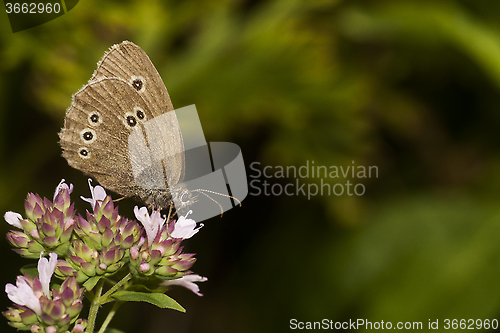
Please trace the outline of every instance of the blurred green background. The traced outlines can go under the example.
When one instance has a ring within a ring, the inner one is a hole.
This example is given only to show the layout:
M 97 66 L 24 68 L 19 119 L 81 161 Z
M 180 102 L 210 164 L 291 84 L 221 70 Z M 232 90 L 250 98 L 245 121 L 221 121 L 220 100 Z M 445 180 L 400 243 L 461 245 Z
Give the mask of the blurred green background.
M 24 199 L 29 191 L 51 198 L 61 177 L 75 185 L 73 197 L 81 214 L 89 207 L 77 197 L 88 194 L 87 177 L 69 167 L 62 157 L 57 135 L 73 94 L 87 82 L 105 51 L 113 44 L 129 39 L 143 48 L 161 73 L 176 109 L 195 103 L 208 141 L 229 141 L 240 145 L 249 175 L 256 175 L 247 166 L 256 161 L 263 165 L 301 166 L 312 160 L 317 165 L 377 165 L 380 176 L 362 181 L 367 190 L 364 196 L 266 196 L 248 196 L 241 207 L 208 221 L 202 231 L 186 243 L 188 252 L 196 252 L 198 260 L 192 270 L 210 279 L 200 285 L 204 298 L 183 289 L 172 289 L 171 295 L 187 309 L 186 315 L 144 304 L 126 304 L 111 325 L 127 332 L 289 332 L 291 319 L 302 321 L 365 319 L 375 322 L 431 321 L 449 319 L 499 319 L 500 313 L 500 2 L 491 0 L 419 1 L 307 1 L 285 0 L 255 1 L 99 1 L 83 0 L 67 14 L 43 25 L 13 34 L 5 13 L 0 14 L 0 211 L 24 212 Z M 20 267 L 30 261 L 18 258 L 2 236 L 1 286 L 14 281 Z M 133 218 L 132 207 L 138 203 L 130 199 L 120 202 L 120 214 Z M 0 319 L 0 332 L 14 332 L 5 319 Z M 0 299 L 2 312 L 11 303 L 4 294 Z M 271 183 L 287 184 L 295 179 L 270 179 Z M 317 178 L 300 179 L 305 184 L 320 182 Z M 4 222 L 0 227 L 3 235 L 11 228 Z

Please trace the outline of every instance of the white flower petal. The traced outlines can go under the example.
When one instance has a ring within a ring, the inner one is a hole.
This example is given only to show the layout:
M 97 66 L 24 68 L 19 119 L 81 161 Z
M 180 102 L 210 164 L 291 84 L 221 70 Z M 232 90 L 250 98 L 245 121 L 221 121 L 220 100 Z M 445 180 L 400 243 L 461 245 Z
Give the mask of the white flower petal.
M 16 286 L 10 283 L 5 286 L 5 291 L 9 299 L 13 302 L 17 304 L 22 306 L 26 306 L 35 312 L 36 314 L 41 315 L 41 308 L 39 300 L 36 296 L 31 287 L 27 282 L 23 276 L 18 276 L 16 282 Z
M 161 228 L 164 224 L 166 221 L 166 217 L 161 217 L 160 210 L 153 210 L 151 214 L 151 218 L 152 224 L 158 227 L 158 229 L 162 229 Z
M 20 221 L 21 219 L 22 221 L 22 216 L 18 213 L 10 211 L 9 211 L 4 214 L 4 219 L 5 219 L 7 223 L 18 228 L 23 229 L 22 225 Z
M 141 207 L 139 210 L 138 206 L 135 206 L 134 209 L 134 213 L 137 219 L 142 223 L 144 227 L 149 228 L 150 228 L 151 224 L 151 221 L 149 216 L 148 211 L 146 207 Z
M 174 280 L 169 280 L 162 282 L 162 285 L 167 286 L 174 285 L 178 285 L 186 288 L 190 290 L 199 296 L 203 296 L 199 291 L 199 286 L 194 282 L 203 282 L 208 280 L 208 278 L 195 274 L 190 274 Z
M 160 211 L 153 210 L 150 216 L 146 207 L 142 207 L 139 209 L 136 205 L 134 208 L 134 213 L 136 217 L 141 223 L 144 227 L 148 241 L 148 245 L 151 245 L 161 228 L 165 222 L 165 218 L 161 218 Z
M 63 189 L 67 189 L 69 192 L 71 194 L 73 190 L 73 184 L 70 184 L 69 186 L 65 183 L 65 179 L 62 179 L 61 181 L 56 188 L 53 199 L 54 201 L 56 197 L 59 192 Z
M 101 202 L 105 199 L 107 195 L 103 187 L 102 187 L 98 185 L 94 187 L 91 186 L 92 179 L 88 178 L 88 182 L 91 193 L 92 198 L 84 198 L 83 196 L 79 197 L 84 201 L 88 202 L 91 204 L 93 211 L 95 208 L 95 206 L 97 202 L 101 201 Z
M 98 185 L 94 187 L 94 197 L 95 201 L 100 201 L 103 202 L 107 195 L 105 189 L 101 186 Z
M 203 225 L 202 223 L 197 229 L 196 227 L 196 223 L 194 220 L 190 219 L 186 219 L 186 217 L 193 211 L 189 211 L 185 216 L 181 216 L 175 223 L 174 229 L 170 236 L 173 238 L 179 238 L 186 239 L 190 238 L 199 231 L 200 228 L 204 226 Z
M 49 253 L 50 260 L 44 257 L 40 257 L 38 262 L 38 266 L 39 278 L 42 285 L 43 292 L 48 298 L 50 295 L 50 281 L 53 274 L 55 270 L 57 263 L 57 253 Z M 42 251 L 41 256 L 44 255 Z

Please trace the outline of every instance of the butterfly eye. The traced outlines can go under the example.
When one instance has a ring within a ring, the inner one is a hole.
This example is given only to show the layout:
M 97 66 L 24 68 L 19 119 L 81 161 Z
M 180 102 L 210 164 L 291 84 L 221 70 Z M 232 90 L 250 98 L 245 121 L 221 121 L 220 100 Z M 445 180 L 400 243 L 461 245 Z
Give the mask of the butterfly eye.
M 90 113 L 89 112 L 88 121 L 91 126 L 96 126 L 102 123 L 102 119 L 99 113 L 95 111 Z
M 90 158 L 90 153 L 88 149 L 84 147 L 81 147 L 78 152 L 79 156 L 82 158 L 86 159 Z
M 145 81 L 143 77 L 141 76 L 132 76 L 129 82 L 135 90 L 141 93 L 145 90 Z
M 88 143 L 93 143 L 96 139 L 96 133 L 94 130 L 87 128 L 80 132 L 80 136 L 83 142 Z

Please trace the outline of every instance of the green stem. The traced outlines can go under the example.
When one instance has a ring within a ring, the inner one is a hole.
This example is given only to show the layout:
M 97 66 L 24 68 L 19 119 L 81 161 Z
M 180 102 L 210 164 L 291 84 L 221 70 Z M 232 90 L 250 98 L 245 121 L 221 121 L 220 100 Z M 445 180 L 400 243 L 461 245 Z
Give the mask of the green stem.
M 89 312 L 87 329 L 86 330 L 87 333 L 93 333 L 96 319 L 98 310 L 101 304 L 100 303 L 100 296 L 102 292 L 104 282 L 102 279 L 98 284 L 96 290 L 96 292 L 93 299 L 92 300 L 91 306 Z
M 112 287 L 103 295 L 101 297 L 102 289 L 103 291 L 104 280 L 100 280 L 97 286 L 95 295 L 92 301 L 91 306 L 89 311 L 88 324 L 87 328 L 86 333 L 93 333 L 95 325 L 98 310 L 100 306 L 108 302 L 112 301 L 110 296 L 129 281 L 132 276 L 129 272 L 125 277 Z M 108 315 L 105 322 L 103 324 L 104 330 L 109 323 L 114 315 L 114 314 L 120 305 L 118 301 L 113 307 L 111 311 Z M 104 332 L 102 326 L 100 331 Z
M 101 304 L 103 304 L 107 302 L 111 295 L 115 292 L 130 280 L 132 276 L 131 273 L 128 273 L 125 277 L 112 287 L 101 297 L 100 298 Z
M 111 321 L 118 309 L 123 302 L 119 301 L 117 301 L 113 306 L 107 316 L 98 333 L 104 333 L 108 325 Z

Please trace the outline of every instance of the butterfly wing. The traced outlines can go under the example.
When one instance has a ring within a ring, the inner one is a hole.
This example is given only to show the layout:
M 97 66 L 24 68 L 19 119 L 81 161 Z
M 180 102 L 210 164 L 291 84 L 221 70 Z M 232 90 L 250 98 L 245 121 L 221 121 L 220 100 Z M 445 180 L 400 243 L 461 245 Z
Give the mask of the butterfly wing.
M 112 47 L 98 63 L 98 68 L 94 73 L 89 83 L 96 80 L 115 77 L 120 78 L 128 82 L 146 101 L 149 104 L 154 115 L 158 116 L 170 111 L 174 111 L 174 108 L 165 85 L 162 80 L 160 75 L 144 50 L 130 41 L 125 41 Z M 185 169 L 185 161 L 184 154 L 171 153 L 169 158 L 173 164 L 168 164 L 166 172 L 171 184 L 176 184 L 184 179 Z M 180 128 L 177 123 L 178 133 L 172 135 L 170 144 L 177 153 L 177 147 L 184 147 Z M 174 133 L 170 129 L 169 133 Z
M 137 195 L 147 189 L 164 189 L 166 181 L 167 187 L 174 186 L 184 178 L 184 163 L 183 142 L 181 133 L 168 92 L 156 69 L 145 52 L 138 46 L 130 42 L 124 42 L 112 47 L 102 58 L 88 85 L 74 95 L 73 102 L 66 115 L 65 126 L 60 134 L 63 155 L 71 166 L 93 176 L 105 187 L 125 196 Z M 144 111 L 144 118 L 139 117 L 138 110 Z M 131 126 L 135 121 L 137 125 Z
M 73 96 L 73 102 L 66 115 L 64 127 L 60 134 L 60 140 L 64 156 L 70 165 L 96 178 L 102 186 L 125 196 L 143 196 L 145 189 L 165 189 L 171 185 L 175 185 L 178 180 L 168 173 L 165 167 L 178 160 L 182 152 L 181 146 L 172 146 L 172 142 L 178 142 L 175 135 L 179 130 L 174 113 L 169 112 L 164 115 L 155 117 L 152 107 L 129 83 L 119 78 L 107 78 L 91 82 Z M 167 120 L 157 121 L 171 115 Z
M 97 70 L 94 73 L 89 83 L 98 80 L 115 77 L 123 79 L 133 85 L 149 104 L 156 107 L 152 110 L 157 116 L 174 109 L 167 90 L 158 72 L 146 53 L 138 46 L 131 42 L 126 41 L 113 46 L 103 57 L 99 62 Z

